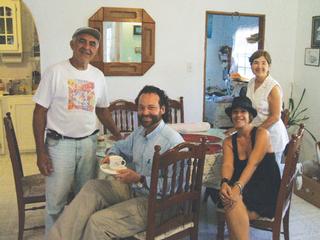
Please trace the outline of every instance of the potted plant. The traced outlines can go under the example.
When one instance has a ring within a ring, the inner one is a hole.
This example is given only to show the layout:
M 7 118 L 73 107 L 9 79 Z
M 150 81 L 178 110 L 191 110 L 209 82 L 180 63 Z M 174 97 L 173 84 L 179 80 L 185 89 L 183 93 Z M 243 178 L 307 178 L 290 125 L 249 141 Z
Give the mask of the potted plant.
M 282 118 L 285 124 L 288 129 L 293 126 L 299 126 L 299 124 L 304 123 L 304 121 L 308 120 L 309 118 L 306 114 L 308 107 L 301 109 L 301 104 L 304 98 L 306 91 L 306 89 L 304 88 L 300 97 L 297 105 L 295 105 L 294 98 L 293 100 L 292 93 L 293 92 L 291 89 L 291 95 L 290 95 L 288 108 L 284 110 L 282 114 Z M 310 135 L 313 140 L 315 144 L 316 154 L 316 164 L 320 165 L 320 141 L 318 141 L 314 134 L 306 127 L 305 126 L 305 131 Z

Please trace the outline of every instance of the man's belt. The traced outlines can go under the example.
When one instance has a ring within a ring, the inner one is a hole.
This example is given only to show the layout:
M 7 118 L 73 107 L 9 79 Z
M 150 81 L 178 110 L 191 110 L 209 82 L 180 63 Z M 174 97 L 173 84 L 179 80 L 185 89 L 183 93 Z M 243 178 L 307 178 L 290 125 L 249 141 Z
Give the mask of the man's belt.
M 82 140 L 99 132 L 99 130 L 98 129 L 93 132 L 92 134 L 82 137 L 74 137 L 64 136 L 60 134 L 54 130 L 50 129 L 47 129 L 46 136 L 53 139 L 57 140 L 64 139 L 81 140 Z

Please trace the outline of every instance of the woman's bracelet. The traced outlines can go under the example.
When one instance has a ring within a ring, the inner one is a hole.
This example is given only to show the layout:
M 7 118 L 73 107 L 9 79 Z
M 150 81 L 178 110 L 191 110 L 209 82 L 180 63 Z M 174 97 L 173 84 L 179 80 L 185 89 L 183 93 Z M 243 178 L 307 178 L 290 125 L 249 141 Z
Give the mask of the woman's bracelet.
M 243 188 L 240 182 L 236 181 L 238 182 L 233 183 L 235 184 L 233 185 L 238 187 L 240 191 L 240 195 L 242 195 Z

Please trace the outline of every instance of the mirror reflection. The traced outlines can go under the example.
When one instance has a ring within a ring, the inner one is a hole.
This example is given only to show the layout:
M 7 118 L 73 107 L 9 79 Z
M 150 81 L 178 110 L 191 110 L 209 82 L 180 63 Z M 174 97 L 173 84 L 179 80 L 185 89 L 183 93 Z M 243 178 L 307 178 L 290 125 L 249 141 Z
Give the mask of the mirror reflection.
M 113 62 L 132 62 L 141 63 L 141 59 L 142 33 L 142 22 L 119 22 L 103 21 L 104 46 L 105 50 L 103 53 L 103 61 L 108 63 Z

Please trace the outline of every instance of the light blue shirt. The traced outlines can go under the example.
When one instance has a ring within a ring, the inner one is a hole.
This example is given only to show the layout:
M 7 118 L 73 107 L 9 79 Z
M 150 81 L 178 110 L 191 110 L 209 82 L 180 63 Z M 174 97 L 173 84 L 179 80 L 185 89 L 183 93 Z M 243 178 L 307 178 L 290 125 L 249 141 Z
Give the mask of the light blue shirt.
M 112 148 L 108 151 L 108 155 L 120 155 L 129 163 L 133 163 L 133 167 L 137 173 L 146 176 L 147 185 L 150 186 L 152 163 L 154 153 L 154 149 L 155 145 L 160 145 L 161 148 L 160 153 L 162 153 L 172 148 L 178 144 L 184 142 L 184 141 L 181 135 L 167 125 L 162 120 L 159 124 L 152 132 L 145 136 L 145 128 L 141 126 L 132 132 L 126 139 L 118 141 L 114 144 Z

